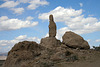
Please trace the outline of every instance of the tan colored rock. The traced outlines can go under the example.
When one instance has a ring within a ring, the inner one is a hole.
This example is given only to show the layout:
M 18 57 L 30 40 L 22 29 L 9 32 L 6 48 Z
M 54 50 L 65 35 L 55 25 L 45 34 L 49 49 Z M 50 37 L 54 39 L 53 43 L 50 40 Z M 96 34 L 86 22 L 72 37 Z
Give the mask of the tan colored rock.
M 74 33 L 74 32 L 69 31 L 65 33 L 62 38 L 63 39 L 63 43 L 69 47 L 74 48 L 86 49 L 90 49 L 90 47 L 87 41 L 86 41 L 79 35 Z
M 56 35 L 56 25 L 53 19 L 53 15 L 50 15 L 49 18 L 49 37 L 55 37 Z
M 75 67 L 73 66 L 80 67 L 84 67 L 84 65 L 87 65 L 87 67 L 100 67 L 100 53 L 99 51 L 89 50 L 79 50 L 82 49 L 88 49 L 91 47 L 87 44 L 89 43 L 86 41 L 80 36 L 70 31 L 65 33 L 63 37 L 63 43 L 60 42 L 60 40 L 58 40 L 55 38 L 56 34 L 56 25 L 53 20 L 53 15 L 50 15 L 50 22 L 49 37 L 43 38 L 42 37 L 41 42 L 42 43 L 38 44 L 37 43 L 32 41 L 30 42 L 31 41 L 26 41 L 20 42 L 14 45 L 14 46 L 9 52 L 6 60 L 2 67 L 67 67 L 65 66 L 71 67 Z M 76 49 L 70 49 L 72 48 L 78 48 Z M 74 62 L 75 61 L 77 62 Z
M 45 47 L 48 48 L 56 47 L 61 45 L 61 44 L 60 40 L 58 40 L 54 37 L 45 37 L 47 38 L 42 38 L 40 44 Z
M 40 56 L 38 55 L 42 55 L 41 54 L 42 49 L 45 49 L 43 47 L 39 45 L 35 42 L 23 41 L 24 42 L 20 42 L 16 44 L 15 45 L 9 52 L 6 60 L 4 64 L 3 63 L 3 67 L 26 67 L 26 64 L 30 62 L 29 61 L 33 60 L 34 58 Z M 28 67 L 28 66 L 27 65 L 27 67 Z

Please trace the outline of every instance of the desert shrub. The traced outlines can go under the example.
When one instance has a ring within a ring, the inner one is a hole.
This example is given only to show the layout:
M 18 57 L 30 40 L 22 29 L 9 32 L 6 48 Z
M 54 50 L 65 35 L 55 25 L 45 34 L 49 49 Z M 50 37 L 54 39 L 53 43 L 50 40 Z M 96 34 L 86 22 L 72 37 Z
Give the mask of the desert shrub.
M 66 58 L 66 61 L 74 61 L 78 60 L 78 56 L 74 54 Z
M 100 51 L 100 44 L 99 46 L 95 47 L 97 46 L 93 46 L 93 49 L 97 51 Z

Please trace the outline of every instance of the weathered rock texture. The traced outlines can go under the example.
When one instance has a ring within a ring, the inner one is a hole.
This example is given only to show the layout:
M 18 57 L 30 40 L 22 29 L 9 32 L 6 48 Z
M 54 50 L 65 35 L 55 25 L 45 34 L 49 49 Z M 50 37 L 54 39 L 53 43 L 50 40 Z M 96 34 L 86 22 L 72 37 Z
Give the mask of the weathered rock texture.
M 47 38 L 42 38 L 40 44 L 45 47 L 48 48 L 52 48 L 60 46 L 61 44 L 60 40 L 58 40 L 54 37 L 45 37 Z
M 15 45 L 9 52 L 6 60 L 3 66 L 4 67 L 25 67 L 26 63 L 30 63 L 28 62 L 35 59 L 34 58 L 39 56 L 40 54 L 41 56 L 41 52 L 44 48 L 39 45 L 35 42 L 24 41 L 22 42 L 17 43 L 19 44 L 15 44 Z
M 87 41 L 86 41 L 80 36 L 74 33 L 74 32 L 69 31 L 65 33 L 62 38 L 63 39 L 63 43 L 67 45 L 68 47 L 75 48 L 85 49 L 89 49 L 90 47 Z
M 87 50 L 79 50 L 82 49 L 88 49 L 90 48 L 87 42 L 80 36 L 70 31 L 65 33 L 63 37 L 63 43 L 60 42 L 60 40 L 58 40 L 55 38 L 56 34 L 56 25 L 53 20 L 53 15 L 50 15 L 50 19 L 49 32 L 49 37 L 43 38 L 41 40 L 40 44 L 38 44 L 35 42 L 26 41 L 20 42 L 14 45 L 14 46 L 9 52 L 6 60 L 4 64 L 3 63 L 3 67 L 61 67 L 66 67 L 69 62 L 71 62 L 71 63 L 78 60 L 78 61 L 83 60 L 81 61 L 85 60 L 89 60 L 87 59 L 92 58 L 94 61 L 94 57 L 100 57 L 100 53 L 99 52 L 97 56 L 92 56 L 91 58 L 91 55 L 93 55 L 93 50 L 92 52 Z M 72 49 L 75 48 L 81 48 L 77 50 L 78 49 Z M 66 63 L 65 66 L 64 65 L 63 63 Z M 100 65 L 95 66 L 98 67 L 100 66 Z M 74 65 L 74 66 L 78 67 L 75 65 Z M 98 64 L 100 63 L 99 61 Z M 90 59 L 89 61 L 91 61 Z M 79 67 L 81 67 L 80 65 Z M 61 65 L 63 66 L 60 66 Z
M 50 15 L 49 18 L 49 37 L 55 37 L 56 35 L 56 25 L 53 19 L 53 15 Z
M 51 50 L 51 48 L 47 48 L 46 46 L 42 46 L 36 43 L 36 42 L 22 41 L 24 42 L 20 42 L 16 44 L 15 45 L 9 52 L 6 60 L 4 64 L 3 63 L 3 67 L 53 67 L 56 61 L 57 62 L 62 60 L 66 61 L 66 60 L 68 56 L 70 57 L 73 53 L 67 50 L 66 51 L 66 46 L 64 45 L 61 46 L 62 45 L 59 45 L 60 43 L 58 44 L 58 42 L 55 42 L 53 43 L 57 44 L 60 46 L 56 46 L 54 44 L 54 48 L 53 46 Z M 51 45 L 46 43 L 45 43 L 47 45 Z M 56 41 L 55 38 L 54 41 Z M 53 44 L 52 42 L 51 44 Z

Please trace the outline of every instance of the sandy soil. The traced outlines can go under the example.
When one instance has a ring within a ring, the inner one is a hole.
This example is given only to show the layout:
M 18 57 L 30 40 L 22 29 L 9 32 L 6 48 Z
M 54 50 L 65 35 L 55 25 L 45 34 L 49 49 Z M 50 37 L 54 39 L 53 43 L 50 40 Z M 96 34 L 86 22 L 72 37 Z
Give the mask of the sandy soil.
M 93 51 L 91 55 L 89 54 L 84 55 L 90 57 L 88 59 L 80 60 L 73 62 L 65 62 L 59 63 L 55 66 L 58 67 L 100 67 L 100 52 L 96 51 Z

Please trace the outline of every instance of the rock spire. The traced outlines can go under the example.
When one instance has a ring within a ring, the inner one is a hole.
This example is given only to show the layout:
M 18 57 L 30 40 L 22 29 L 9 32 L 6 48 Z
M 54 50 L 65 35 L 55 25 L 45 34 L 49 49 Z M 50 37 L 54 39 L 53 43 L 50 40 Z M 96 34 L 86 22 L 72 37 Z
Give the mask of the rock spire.
M 49 18 L 49 37 L 55 37 L 56 35 L 56 25 L 53 19 L 53 15 L 50 15 Z

